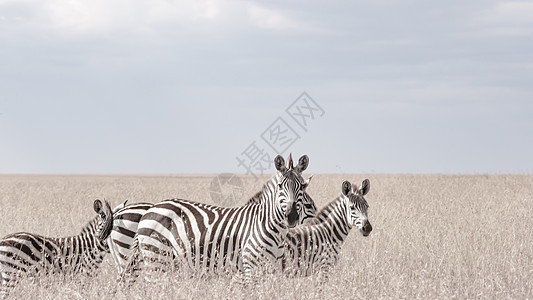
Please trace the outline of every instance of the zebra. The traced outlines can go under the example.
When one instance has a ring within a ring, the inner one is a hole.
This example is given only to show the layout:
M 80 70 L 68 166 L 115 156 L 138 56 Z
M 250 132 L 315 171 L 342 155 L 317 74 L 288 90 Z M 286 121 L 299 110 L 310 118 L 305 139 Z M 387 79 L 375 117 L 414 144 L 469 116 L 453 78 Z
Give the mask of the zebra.
M 317 213 L 315 218 L 303 225 L 290 229 L 285 242 L 283 262 L 284 273 L 289 276 L 308 276 L 320 272 L 322 276 L 327 276 L 327 272 L 336 264 L 343 243 L 352 227 L 357 227 L 364 236 L 368 236 L 373 229 L 367 217 L 368 204 L 364 197 L 370 189 L 370 181 L 366 178 L 359 189 L 348 181 L 344 181 L 342 185 L 342 194 Z
M 138 225 L 137 234 L 130 249 L 131 251 L 127 266 L 121 277 L 121 282 L 125 282 L 133 274 L 133 281 L 139 269 L 136 267 L 140 260 L 146 264 L 159 265 L 162 271 L 168 263 L 176 265 L 185 265 L 189 270 L 209 274 L 220 274 L 237 272 L 241 282 L 247 283 L 251 278 L 252 272 L 267 263 L 281 269 L 280 259 L 283 255 L 283 242 L 288 229 L 293 227 L 316 214 L 316 208 L 313 201 L 305 191 L 311 179 L 302 179 L 301 173 L 307 168 L 309 160 L 307 155 L 302 156 L 295 168 L 290 154 L 287 168 L 283 158 L 279 154 L 274 161 L 277 172 L 247 204 L 241 207 L 227 208 L 180 199 L 165 200 L 153 205 L 142 217 Z
M 94 218 L 84 227 L 79 235 L 69 237 L 53 238 L 25 232 L 9 234 L 0 240 L 0 296 L 6 297 L 22 276 L 35 276 L 39 274 L 51 274 L 58 273 L 71 275 L 76 274 L 90 274 L 101 265 L 104 256 L 108 251 L 105 234 L 112 225 L 112 211 L 108 202 L 96 199 L 93 204 L 93 208 L 98 215 Z M 114 209 L 117 210 L 125 206 L 125 202 Z

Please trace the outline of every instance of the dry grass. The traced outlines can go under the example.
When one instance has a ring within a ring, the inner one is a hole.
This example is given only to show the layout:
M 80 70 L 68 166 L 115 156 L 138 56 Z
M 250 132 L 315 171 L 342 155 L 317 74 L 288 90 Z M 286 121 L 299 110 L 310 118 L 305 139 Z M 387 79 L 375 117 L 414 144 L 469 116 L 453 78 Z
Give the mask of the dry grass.
M 287 297 L 298 298 L 418 298 L 433 299 L 500 298 L 523 299 L 533 297 L 533 176 L 525 175 L 316 175 L 308 190 L 319 208 L 340 194 L 341 181 L 347 179 L 358 184 L 367 176 L 371 181 L 371 191 L 366 197 L 370 205 L 369 216 L 375 231 L 365 239 L 354 229 L 345 245 L 340 263 L 331 273 L 329 281 L 319 286 L 316 277 L 291 279 L 276 275 L 264 277 L 255 289 L 246 291 L 229 289 L 230 278 L 180 278 L 179 274 L 165 274 L 155 283 L 140 281 L 127 291 L 119 291 L 113 296 L 124 299 L 135 298 L 207 298 L 250 297 L 264 299 Z M 93 216 L 92 203 L 95 198 L 105 198 L 115 205 L 125 200 L 155 202 L 166 198 L 179 197 L 203 202 L 214 203 L 208 190 L 213 176 L 54 176 L 2 175 L 0 179 L 0 203 L 1 207 L 0 236 L 19 231 L 28 231 L 51 236 L 65 236 L 75 234 Z M 98 299 L 110 296 L 115 287 L 116 272 L 109 255 L 100 272 L 93 278 L 76 278 L 69 280 L 54 278 L 44 278 L 36 282 L 24 281 L 11 293 L 16 298 L 67 299 Z M 261 187 L 266 177 L 258 181 L 246 177 L 242 194 L 250 196 Z

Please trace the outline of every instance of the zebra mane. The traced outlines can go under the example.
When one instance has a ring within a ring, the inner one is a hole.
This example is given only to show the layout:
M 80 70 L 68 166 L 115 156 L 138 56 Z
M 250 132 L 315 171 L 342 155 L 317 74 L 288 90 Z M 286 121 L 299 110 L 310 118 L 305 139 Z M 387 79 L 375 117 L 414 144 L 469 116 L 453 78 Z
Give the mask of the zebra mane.
M 247 201 L 245 205 L 260 204 L 261 202 L 261 196 L 263 192 L 264 191 L 259 191 Z
M 245 205 L 261 204 L 262 200 L 262 196 L 266 190 L 269 190 L 269 184 L 275 185 L 280 179 L 280 175 L 277 171 L 268 181 L 263 184 L 261 191 L 258 192 L 247 201 Z
M 82 228 L 80 235 L 84 235 L 89 234 L 89 235 L 93 234 L 93 236 L 96 232 L 98 221 L 99 216 L 97 215 L 92 219 L 84 226 Z

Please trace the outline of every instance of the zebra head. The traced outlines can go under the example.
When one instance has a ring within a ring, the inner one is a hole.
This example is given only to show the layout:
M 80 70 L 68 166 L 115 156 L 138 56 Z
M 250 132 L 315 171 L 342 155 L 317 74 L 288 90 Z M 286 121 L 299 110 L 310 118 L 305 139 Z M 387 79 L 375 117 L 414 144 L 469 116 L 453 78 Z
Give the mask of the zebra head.
M 348 181 L 344 181 L 342 185 L 342 192 L 344 196 L 347 209 L 347 219 L 349 226 L 356 226 L 361 232 L 364 236 L 368 236 L 372 230 L 372 226 L 369 221 L 367 216 L 368 204 L 364 196 L 368 193 L 370 186 L 370 181 L 366 178 L 362 183 L 360 188 L 357 190 L 357 186 L 353 185 Z
M 316 207 L 313 201 L 305 191 L 311 179 L 304 180 L 300 174 L 308 167 L 309 160 L 307 155 L 303 155 L 298 161 L 298 165 L 294 167 L 292 159 L 292 155 L 289 154 L 288 167 L 285 166 L 285 161 L 280 154 L 274 159 L 275 166 L 279 173 L 279 179 L 277 183 L 275 196 L 276 202 L 280 209 L 287 226 L 290 228 L 302 223 L 309 218 L 313 218 L 316 214 Z
M 113 223 L 113 213 L 111 209 L 110 204 L 104 199 L 105 204 L 102 204 L 101 200 L 97 199 L 94 202 L 93 207 L 95 211 L 98 215 L 98 218 L 96 226 L 96 231 L 100 240 L 103 241 L 107 238 L 111 230 Z

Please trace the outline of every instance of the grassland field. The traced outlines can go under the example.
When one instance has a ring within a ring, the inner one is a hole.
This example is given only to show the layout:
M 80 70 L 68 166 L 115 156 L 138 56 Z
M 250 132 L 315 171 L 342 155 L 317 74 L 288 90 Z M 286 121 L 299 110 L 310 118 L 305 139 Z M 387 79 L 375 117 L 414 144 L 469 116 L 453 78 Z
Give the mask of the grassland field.
M 343 248 L 342 256 L 337 266 L 332 270 L 328 281 L 319 285 L 317 275 L 306 278 L 287 278 L 281 274 L 268 275 L 261 279 L 253 289 L 241 290 L 229 288 L 230 277 L 185 278 L 173 273 L 162 274 L 159 280 L 152 282 L 140 280 L 127 290 L 116 290 L 116 269 L 109 254 L 98 273 L 92 277 L 79 276 L 72 278 L 44 277 L 35 281 L 23 280 L 10 295 L 14 298 L 35 299 L 99 299 L 103 298 L 132 299 L 182 299 L 233 298 L 268 299 L 282 298 L 303 299 L 342 299 L 531 299 L 533 295 L 533 175 L 487 175 L 325 174 L 314 176 L 308 191 L 320 208 L 340 195 L 342 181 L 348 180 L 359 185 L 363 179 L 369 178 L 371 183 L 370 191 L 366 198 L 370 206 L 368 215 L 374 229 L 369 237 L 364 237 L 356 230 L 352 230 Z M 94 198 L 107 199 L 113 207 L 127 199 L 131 202 L 153 202 L 176 197 L 213 204 L 239 205 L 259 190 L 268 177 L 241 176 L 242 187 L 221 187 L 220 194 L 229 198 L 225 200 L 213 194 L 212 184 L 217 175 L 0 175 L 0 237 L 22 230 L 49 236 L 66 236 L 78 234 L 81 229 L 95 214 L 92 208 Z

